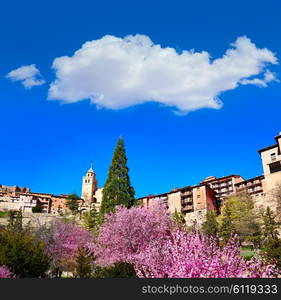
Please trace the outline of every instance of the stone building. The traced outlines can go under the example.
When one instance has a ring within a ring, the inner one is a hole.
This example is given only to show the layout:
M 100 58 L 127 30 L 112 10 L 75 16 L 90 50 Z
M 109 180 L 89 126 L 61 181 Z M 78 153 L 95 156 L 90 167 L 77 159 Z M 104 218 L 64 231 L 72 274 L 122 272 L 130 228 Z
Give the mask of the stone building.
M 236 184 L 244 181 L 244 179 L 239 175 L 230 175 L 219 178 L 214 177 L 216 176 L 210 176 L 205 179 L 200 183 L 202 184 L 206 184 L 210 186 L 215 192 L 215 195 L 217 206 L 220 207 L 225 198 L 232 194 L 236 192 Z
M 66 205 L 68 199 L 67 198 L 68 195 L 56 195 L 44 193 L 39 193 L 33 192 L 28 188 L 18 188 L 5 186 L 5 188 L 0 191 L 0 210 L 21 210 L 24 212 L 32 212 L 32 208 L 36 206 L 42 206 L 42 213 L 55 214 L 70 212 Z M 82 205 L 82 198 L 79 204 Z
M 196 186 L 188 186 L 170 191 L 170 192 L 158 195 L 152 195 L 144 197 L 138 199 L 141 205 L 148 207 L 156 201 L 166 206 L 170 213 L 182 212 L 185 217 L 187 224 L 192 224 L 195 222 L 201 224 L 205 219 L 206 214 L 208 210 L 216 210 L 217 208 L 215 193 L 207 184 L 200 184 Z
M 97 188 L 98 184 L 95 173 L 92 166 L 92 164 L 90 168 L 82 178 L 82 188 L 81 199 L 82 197 L 84 203 L 83 204 L 80 209 L 83 211 L 91 209 L 94 205 L 98 212 L 99 210 L 102 199 L 102 195 L 103 187 L 99 188 L 98 187 Z
M 94 196 L 97 190 L 97 184 L 96 175 L 94 171 L 93 170 L 92 165 L 89 170 L 86 173 L 84 177 L 83 175 L 82 182 L 82 192 L 81 197 L 84 201 L 84 205 L 87 206 L 91 206 L 95 201 Z
M 280 184 L 281 164 L 281 131 L 275 138 L 276 143 L 270 146 L 263 148 L 258 151 L 261 157 L 263 168 L 264 173 L 265 189 L 267 190 L 271 190 L 277 187 L 275 186 L 279 184 Z

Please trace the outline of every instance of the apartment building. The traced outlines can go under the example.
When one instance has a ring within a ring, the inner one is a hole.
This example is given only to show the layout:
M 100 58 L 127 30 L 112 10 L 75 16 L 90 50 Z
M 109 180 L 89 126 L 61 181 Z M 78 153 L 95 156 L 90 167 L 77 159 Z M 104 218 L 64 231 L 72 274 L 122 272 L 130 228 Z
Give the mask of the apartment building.
M 201 181 L 201 184 L 206 184 L 210 186 L 210 188 L 214 190 L 216 194 L 215 196 L 216 198 L 217 207 L 220 208 L 222 204 L 223 201 L 230 195 L 234 193 L 236 193 L 236 184 L 244 181 L 243 177 L 239 175 L 230 175 L 218 178 L 214 176 L 210 176 Z
M 275 136 L 274 140 L 275 138 L 276 143 L 270 146 L 263 148 L 258 151 L 261 157 L 264 174 L 265 185 L 265 189 L 269 191 L 270 190 L 274 189 L 277 185 L 281 184 L 281 133 L 280 131 L 279 135 Z
M 205 220 L 206 214 L 208 210 L 216 210 L 217 208 L 216 202 L 215 193 L 208 185 L 200 184 L 196 186 L 188 186 L 170 191 L 170 192 L 157 195 L 151 195 L 138 199 L 141 205 L 148 207 L 157 201 L 166 207 L 170 213 L 182 212 L 188 225 L 191 225 L 195 223 L 200 224 Z
M 36 206 L 41 206 L 44 213 L 57 214 L 64 213 L 70 211 L 66 205 L 67 201 L 67 195 L 56 195 L 45 193 L 39 193 L 33 192 L 28 188 L 11 187 L 7 186 L 1 186 L 0 193 L 0 210 L 18 210 L 20 209 L 24 212 L 32 212 L 32 208 Z M 82 205 L 83 200 L 81 199 L 79 204 Z
M 236 193 L 237 192 L 245 192 L 252 196 L 257 197 L 266 195 L 265 194 L 265 190 L 266 190 L 265 186 L 265 182 L 264 175 L 260 175 L 262 176 L 258 176 L 235 184 Z

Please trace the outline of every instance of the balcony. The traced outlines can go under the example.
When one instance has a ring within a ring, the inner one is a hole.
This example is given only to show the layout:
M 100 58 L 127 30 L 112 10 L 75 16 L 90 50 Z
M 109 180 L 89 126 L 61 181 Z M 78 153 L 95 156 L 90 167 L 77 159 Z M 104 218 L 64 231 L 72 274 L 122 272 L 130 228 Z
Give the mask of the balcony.
M 182 192 L 181 195 L 183 197 L 184 197 L 192 196 L 192 191 L 184 191 L 186 192 Z
M 184 205 L 192 204 L 193 202 L 192 198 L 188 198 L 186 199 L 181 199 L 181 204 Z
M 182 212 L 189 212 L 193 211 L 193 205 L 187 205 L 183 207 L 182 208 Z

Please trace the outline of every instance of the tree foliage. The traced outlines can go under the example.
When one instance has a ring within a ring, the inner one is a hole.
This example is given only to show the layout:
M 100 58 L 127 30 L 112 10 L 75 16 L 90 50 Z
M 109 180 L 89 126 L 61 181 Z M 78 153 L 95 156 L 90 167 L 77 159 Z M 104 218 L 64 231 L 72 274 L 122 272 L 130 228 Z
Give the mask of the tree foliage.
M 23 229 L 22 218 L 23 218 L 22 211 L 20 210 L 11 210 L 9 211 L 8 212 L 8 228 L 11 230 L 19 232 L 20 231 Z
M 46 244 L 47 248 L 47 253 L 51 260 L 51 268 L 55 274 L 59 274 L 63 271 L 74 271 L 76 266 L 76 259 L 80 248 L 89 249 L 87 250 L 92 251 L 93 247 L 93 238 L 92 233 L 72 223 L 65 223 L 61 221 L 57 220 L 52 222 L 49 228 L 41 231 L 41 237 Z
M 123 138 L 120 137 L 116 146 L 108 173 L 108 177 L 102 193 L 103 193 L 101 206 L 100 211 L 101 216 L 103 216 L 107 213 L 114 211 L 115 207 L 119 205 L 122 205 L 128 208 L 133 206 L 136 204 L 136 200 L 134 198 L 134 189 L 131 184 L 129 176 L 129 170 L 127 166 L 127 160 Z
M 95 270 L 94 277 L 97 278 L 137 278 L 136 273 L 133 265 L 129 263 L 123 262 L 117 262 L 111 266 L 102 268 L 100 267 L 96 267 Z
M 247 193 L 242 193 L 237 195 L 233 196 L 226 200 L 222 208 L 222 213 L 220 217 L 220 230 L 219 228 L 220 235 L 224 241 L 227 241 L 233 233 L 237 234 L 240 241 L 245 242 L 251 243 L 257 247 L 260 243 L 261 233 L 261 229 L 260 225 L 259 216 L 255 209 L 254 204 L 252 199 Z
M 82 216 L 83 225 L 87 230 L 91 231 L 95 234 L 97 234 L 99 225 L 99 215 L 95 207 L 93 207 L 90 211 L 84 212 Z
M 173 218 L 175 222 L 179 228 L 182 228 L 186 223 L 184 216 L 182 212 L 178 212 L 177 209 L 173 214 Z
M 217 216 L 216 212 L 212 210 L 208 210 L 207 213 L 206 217 L 206 221 L 202 224 L 202 231 L 205 235 L 212 236 L 217 236 L 218 232 L 218 224 L 217 219 L 216 221 Z
M 105 222 L 100 227 L 96 243 L 96 248 L 95 252 L 97 256 L 97 263 L 104 267 L 120 261 L 126 261 L 128 254 L 134 255 L 142 251 L 152 243 L 162 241 L 167 238 L 172 227 L 176 226 L 174 222 L 167 213 L 167 209 L 160 205 L 156 204 L 149 208 L 141 207 L 133 207 L 129 209 L 125 207 L 117 207 L 116 212 L 106 215 Z
M 208 277 L 212 278 L 231 277 L 277 277 L 278 271 L 274 265 L 266 265 L 263 260 L 255 258 L 249 261 L 245 261 L 240 254 L 240 244 L 237 240 L 233 238 L 222 248 L 218 244 L 216 239 L 197 233 L 189 233 L 185 230 L 178 227 L 173 220 L 167 213 L 164 208 L 159 207 L 149 208 L 150 209 L 138 207 L 128 209 L 123 207 L 118 207 L 115 212 L 106 216 L 106 220 L 101 226 L 99 236 L 97 240 L 97 246 L 101 248 L 96 250 L 97 258 L 96 263 L 108 267 L 113 264 L 122 261 L 133 265 L 138 277 L 156 278 L 167 277 L 177 278 L 198 277 Z
M 73 193 L 69 195 L 68 194 L 67 199 L 66 206 L 70 209 L 73 214 L 77 214 L 78 213 L 79 203 L 80 197 L 75 193 Z
M 281 241 L 279 237 L 279 232 L 278 230 L 279 226 L 276 220 L 276 216 L 272 210 L 268 207 L 267 206 L 266 210 L 263 215 L 262 234 L 262 252 L 264 256 L 268 262 L 274 262 L 281 270 Z
M 18 277 L 45 277 L 47 271 L 49 267 L 49 259 L 45 252 L 45 247 L 44 243 L 36 238 L 27 230 L 16 231 L 11 229 L 12 228 L 8 228 L 0 231 L 0 265 L 4 265 L 8 267 L 12 273 L 13 273 Z
M 94 259 L 92 251 L 89 248 L 85 247 L 80 247 L 78 250 L 78 252 L 76 258 L 76 264 L 74 273 L 74 277 L 79 278 L 91 278 L 93 275 L 93 261 Z

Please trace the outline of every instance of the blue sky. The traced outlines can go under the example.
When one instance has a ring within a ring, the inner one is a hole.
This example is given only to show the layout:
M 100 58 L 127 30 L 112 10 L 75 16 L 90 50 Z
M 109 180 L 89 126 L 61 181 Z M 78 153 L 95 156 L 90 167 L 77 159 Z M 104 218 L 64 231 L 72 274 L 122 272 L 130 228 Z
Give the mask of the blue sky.
M 184 50 L 194 49 L 195 53 L 208 52 L 211 60 L 220 59 L 239 37 L 247 36 L 258 49 L 268 48 L 280 62 L 281 46 L 280 35 L 281 23 L 280 16 L 281 4 L 277 1 L 258 2 L 248 1 L 235 1 L 232 5 L 225 1 L 137 1 L 46 1 L 42 3 L 35 1 L 11 1 L 1 4 L 0 15 L 1 46 L 0 67 L 1 118 L 0 177 L 0 184 L 26 186 L 37 192 L 60 193 L 81 192 L 81 178 L 92 160 L 100 187 L 104 184 L 114 148 L 119 135 L 123 136 L 125 140 L 131 179 L 138 196 L 161 193 L 173 188 L 197 183 L 209 175 L 220 176 L 237 173 L 248 179 L 263 173 L 257 150 L 274 143 L 273 136 L 281 131 L 280 112 L 281 107 L 280 84 L 280 64 L 269 64 L 259 75 L 248 76 L 248 81 L 257 78 L 262 81 L 266 69 L 277 77 L 266 86 L 250 84 L 240 84 L 223 92 L 228 79 L 228 72 L 219 79 L 218 96 L 223 105 L 220 109 L 208 108 L 205 102 L 197 108 L 190 110 L 189 93 L 181 93 L 174 77 L 178 69 L 169 73 L 162 87 L 152 80 L 151 85 L 128 95 L 114 88 L 115 78 L 110 64 L 101 65 L 104 78 L 109 78 L 104 94 L 112 92 L 111 102 L 101 109 L 104 99 L 100 99 L 98 107 L 88 100 L 80 101 L 78 95 L 87 83 L 87 78 L 98 74 L 78 72 L 70 78 L 63 74 L 66 84 L 58 86 L 58 91 L 52 98 L 60 97 L 61 101 L 47 99 L 50 86 L 67 66 L 51 68 L 55 58 L 66 56 L 73 57 L 74 53 L 87 41 L 99 40 L 108 35 L 122 39 L 126 36 L 140 34 L 147 36 L 157 45 L 174 48 L 179 54 Z M 5 75 L 19 67 L 33 65 L 40 71 L 44 84 L 25 89 L 21 82 L 9 80 Z M 171 100 L 163 89 L 172 85 L 171 106 L 164 105 Z M 152 95 L 156 95 L 153 103 L 147 100 L 142 104 L 134 105 Z M 183 77 L 189 78 L 190 72 L 183 71 Z M 133 103 L 120 108 L 125 100 Z M 67 103 L 71 97 L 75 98 L 74 103 Z M 209 84 L 205 90 L 212 90 L 213 86 Z M 243 69 L 247 61 L 237 67 Z M 151 87 L 152 93 L 145 94 Z M 160 71 L 157 76 L 163 80 Z M 203 71 L 202 81 L 206 79 Z M 111 110 L 110 105 L 117 106 Z M 173 69 L 172 62 L 169 67 Z

